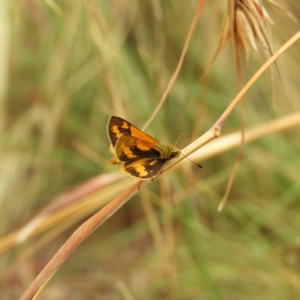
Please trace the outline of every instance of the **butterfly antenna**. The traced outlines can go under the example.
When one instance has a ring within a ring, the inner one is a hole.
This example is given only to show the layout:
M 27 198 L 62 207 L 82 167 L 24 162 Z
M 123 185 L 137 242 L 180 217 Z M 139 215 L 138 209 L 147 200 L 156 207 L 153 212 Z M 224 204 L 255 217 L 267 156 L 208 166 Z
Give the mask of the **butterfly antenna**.
M 176 147 L 179 140 L 183 133 L 183 131 L 182 129 L 179 135 L 179 136 L 176 141 L 175 145 Z
M 185 157 L 184 158 L 188 159 L 188 160 L 197 166 L 197 167 L 202 168 L 202 166 L 201 165 L 196 163 L 180 152 L 181 155 Z M 177 144 L 184 131 L 182 129 L 181 131 L 178 138 L 177 139 L 176 144 L 175 142 L 175 146 L 177 146 Z
M 186 156 L 180 152 L 180 153 L 183 157 L 187 159 L 194 164 L 199 168 L 202 168 L 202 165 L 196 163 Z

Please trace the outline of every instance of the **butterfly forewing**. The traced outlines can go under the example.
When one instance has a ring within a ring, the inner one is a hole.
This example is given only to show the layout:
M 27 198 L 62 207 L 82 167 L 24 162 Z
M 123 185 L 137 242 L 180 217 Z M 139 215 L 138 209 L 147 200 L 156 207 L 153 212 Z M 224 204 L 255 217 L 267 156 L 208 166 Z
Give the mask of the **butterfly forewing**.
M 132 136 L 140 139 L 151 144 L 158 144 L 158 141 L 140 130 L 136 127 L 127 121 L 121 118 L 116 116 L 111 116 L 108 122 L 108 136 L 111 143 L 112 147 L 115 147 L 116 144 L 118 139 L 122 136 Z

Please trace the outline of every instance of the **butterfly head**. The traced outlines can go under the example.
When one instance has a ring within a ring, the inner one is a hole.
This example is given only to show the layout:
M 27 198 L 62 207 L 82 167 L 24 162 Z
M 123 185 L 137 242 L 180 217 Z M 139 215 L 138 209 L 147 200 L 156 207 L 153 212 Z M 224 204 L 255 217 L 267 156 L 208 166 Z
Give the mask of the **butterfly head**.
M 160 145 L 163 151 L 161 153 L 161 157 L 159 158 L 166 159 L 170 159 L 177 158 L 180 154 L 181 153 L 180 149 L 175 146 L 171 145 Z

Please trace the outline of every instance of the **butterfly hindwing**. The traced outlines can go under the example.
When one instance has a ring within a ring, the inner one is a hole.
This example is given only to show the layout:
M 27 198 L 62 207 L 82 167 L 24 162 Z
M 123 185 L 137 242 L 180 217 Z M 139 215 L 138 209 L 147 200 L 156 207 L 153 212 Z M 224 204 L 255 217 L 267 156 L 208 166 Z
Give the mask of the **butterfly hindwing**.
M 165 159 L 161 160 L 149 158 L 144 158 L 146 159 L 141 159 L 137 161 L 130 162 L 124 163 L 119 170 L 128 174 L 133 177 L 135 177 L 141 179 L 149 179 L 149 180 L 157 176 L 161 171 L 164 165 L 166 164 L 167 160 Z

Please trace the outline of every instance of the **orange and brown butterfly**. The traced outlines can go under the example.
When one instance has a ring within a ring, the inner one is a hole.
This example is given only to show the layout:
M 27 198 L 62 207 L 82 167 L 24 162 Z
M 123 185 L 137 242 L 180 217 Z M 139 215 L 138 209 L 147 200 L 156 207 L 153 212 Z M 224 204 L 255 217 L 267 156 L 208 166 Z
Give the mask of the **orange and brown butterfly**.
M 108 122 L 108 135 L 110 142 L 110 150 L 116 156 L 110 159 L 110 164 L 122 164 L 120 171 L 124 172 L 133 177 L 143 180 L 149 180 L 154 178 L 161 173 L 162 169 L 170 160 L 179 156 L 181 152 L 180 149 L 175 146 L 169 145 L 162 145 L 155 139 L 142 131 L 127 121 L 117 116 L 111 116 Z

